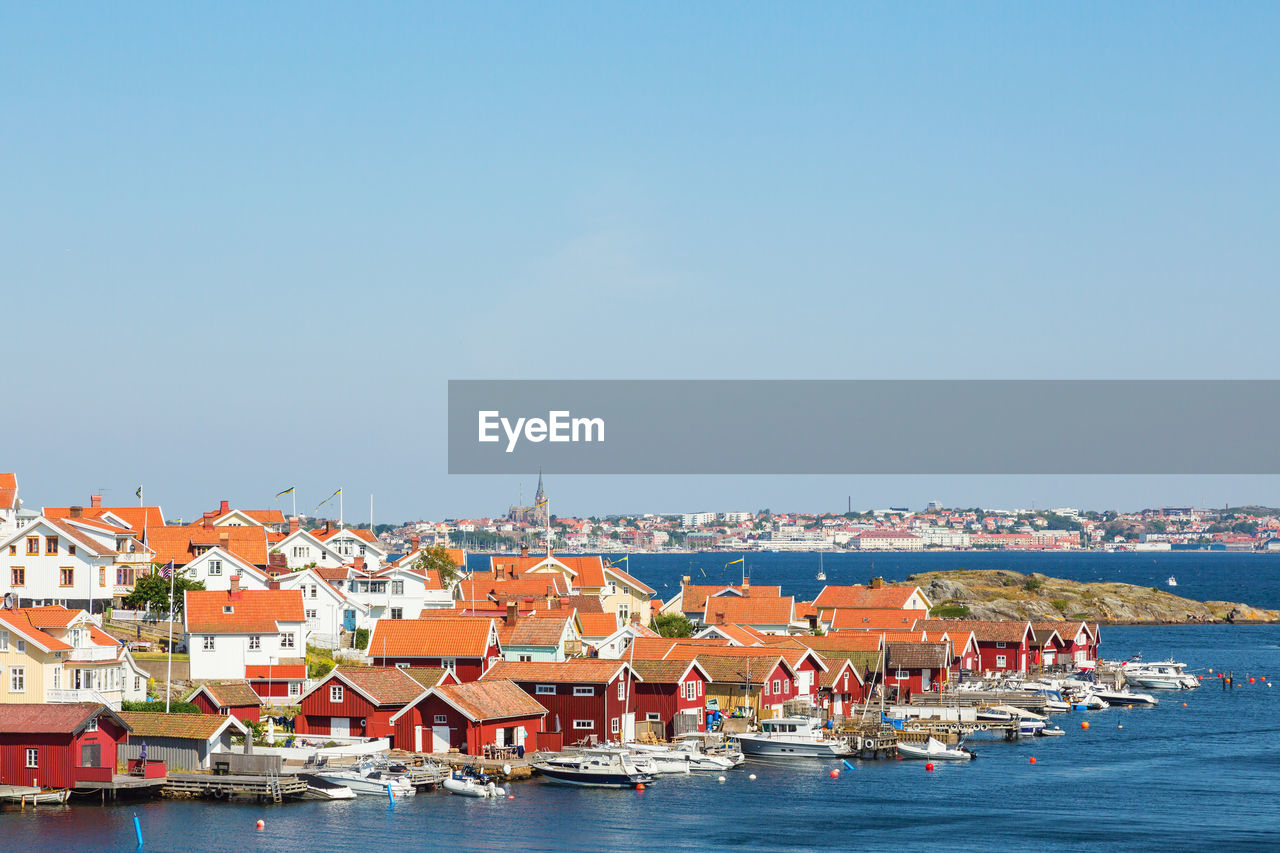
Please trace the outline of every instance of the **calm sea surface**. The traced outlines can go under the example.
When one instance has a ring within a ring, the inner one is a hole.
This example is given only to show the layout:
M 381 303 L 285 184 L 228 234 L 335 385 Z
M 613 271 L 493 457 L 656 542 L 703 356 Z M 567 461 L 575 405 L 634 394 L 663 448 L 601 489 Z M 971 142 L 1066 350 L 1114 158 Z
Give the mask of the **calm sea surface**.
M 1247 676 L 1280 676 L 1280 626 L 1104 627 L 1103 650 L 1107 657 L 1173 655 L 1207 677 L 1201 690 L 1162 694 L 1159 707 L 1056 715 L 1068 736 L 1011 743 L 973 739 L 979 760 L 926 772 L 919 762 L 859 762 L 836 781 L 827 777 L 835 763 L 814 762 L 782 767 L 749 762 L 720 785 L 711 774 L 661 778 L 645 792 L 565 789 L 538 782 L 516 784 L 511 801 L 483 802 L 440 793 L 421 795 L 391 807 L 376 797 L 341 803 L 296 803 L 277 806 L 163 802 L 103 807 L 88 805 L 0 814 L 0 850 L 134 851 L 133 815 L 141 817 L 147 851 L 394 851 L 415 849 L 506 850 L 706 850 L 729 847 L 759 850 L 979 850 L 1280 849 L 1280 692 Z M 1262 556 L 1214 554 L 1098 555 L 921 554 L 875 556 L 875 573 L 891 578 L 934 568 L 1006 568 L 1090 580 L 1107 579 L 1152 585 L 1176 574 L 1180 594 L 1280 607 L 1279 560 Z M 749 558 L 753 578 L 808 598 L 819 588 L 814 555 L 766 554 Z M 690 556 L 633 556 L 630 569 L 665 595 L 690 568 Z M 865 582 L 871 573 L 868 555 L 840 555 L 823 558 L 830 583 Z M 718 574 L 729 558 L 692 556 L 693 576 Z M 1234 670 L 1241 685 L 1227 693 L 1209 670 Z

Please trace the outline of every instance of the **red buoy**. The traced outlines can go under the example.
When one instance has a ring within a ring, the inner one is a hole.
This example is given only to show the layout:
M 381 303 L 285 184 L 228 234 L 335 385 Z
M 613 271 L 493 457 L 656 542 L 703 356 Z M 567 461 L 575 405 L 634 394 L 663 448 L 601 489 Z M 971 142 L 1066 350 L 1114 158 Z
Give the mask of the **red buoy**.
M 1183 702 L 1185 703 L 1182 703 L 1182 707 L 1188 707 L 1187 703 Z
M 840 774 L 838 769 L 832 769 L 829 773 L 829 777 L 832 779 L 838 779 Z
M 636 790 L 639 791 L 644 791 L 646 788 L 645 784 L 641 782 L 636 784 Z
M 935 768 L 934 762 L 927 762 L 925 766 L 926 771 L 932 772 Z
M 1257 682 L 1256 681 L 1255 677 L 1249 677 L 1248 681 L 1252 684 Z
M 1033 756 L 1029 758 L 1029 763 L 1031 764 L 1035 764 L 1037 760 L 1034 756 Z
M 1089 722 L 1087 721 L 1082 721 L 1081 724 L 1081 729 L 1084 730 L 1088 730 L 1090 726 Z

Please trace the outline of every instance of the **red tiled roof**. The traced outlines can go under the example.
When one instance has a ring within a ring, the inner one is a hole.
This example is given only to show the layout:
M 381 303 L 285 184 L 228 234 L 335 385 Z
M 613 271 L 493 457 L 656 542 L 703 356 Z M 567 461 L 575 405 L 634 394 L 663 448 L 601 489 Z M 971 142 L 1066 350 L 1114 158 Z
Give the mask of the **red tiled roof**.
M 200 524 L 186 526 L 167 526 L 149 529 L 147 533 L 147 543 L 155 552 L 154 561 L 163 565 L 172 560 L 178 566 L 186 565 L 197 556 L 196 548 L 220 546 L 225 535 L 227 543 L 226 550 L 249 564 L 264 567 L 267 563 L 267 542 L 264 528 L 256 526 L 240 526 L 206 527 Z
M 248 707 L 261 705 L 261 699 L 246 680 L 207 681 L 196 689 L 184 700 L 190 702 L 193 697 L 203 689 L 218 707 Z
M 885 586 L 877 588 L 859 585 L 850 586 L 826 586 L 813 602 L 818 609 L 832 608 L 883 609 L 904 608 L 913 594 L 919 589 L 914 586 Z
M 690 584 L 683 587 L 682 600 L 682 612 L 702 611 L 705 607 L 707 599 L 726 590 L 735 590 L 746 597 L 781 598 L 781 586 L 750 586 L 745 588 L 737 585 L 696 585 Z M 727 594 L 719 598 L 733 598 L 738 597 L 731 594 Z
M 375 657 L 458 657 L 483 658 L 487 652 L 491 619 L 455 615 L 412 619 L 381 619 L 376 622 L 369 642 L 368 653 Z
M 302 680 L 307 678 L 307 667 L 304 659 L 289 659 L 288 663 L 284 660 L 276 664 L 268 665 L 255 664 L 245 666 L 245 674 L 247 679 L 277 681 Z
M 186 623 L 188 633 L 211 634 L 239 634 L 272 633 L 280 631 L 280 623 L 305 623 L 303 598 L 300 590 L 269 590 L 242 590 L 234 595 L 228 591 L 193 590 L 186 593 Z M 229 606 L 231 613 L 224 612 Z
M 341 666 L 334 669 L 325 680 L 332 680 L 337 673 L 348 683 L 367 696 L 378 705 L 403 705 L 413 701 L 422 693 L 423 687 L 418 681 L 398 669 L 390 667 L 347 667 Z
M 153 528 L 163 527 L 165 523 L 160 506 L 93 507 L 82 507 L 82 517 L 96 519 L 107 514 L 115 515 L 128 525 L 132 533 L 140 539 Z M 43 507 L 42 514 L 47 518 L 69 518 L 71 507 Z
M 542 614 L 518 618 L 514 625 L 507 624 L 505 620 L 498 621 L 498 634 L 500 642 L 504 648 L 508 646 L 558 646 L 565 630 L 565 624 L 571 617 L 571 612 L 563 611 L 557 615 Z
M 522 683 L 538 682 L 545 683 L 608 683 L 627 665 L 625 661 L 575 658 L 560 662 L 542 662 L 498 661 L 481 677 L 483 681 L 506 679 Z
M 5 704 L 0 707 L 0 734 L 70 734 L 80 731 L 94 717 L 102 714 L 121 719 L 104 705 L 97 703 L 44 703 L 38 704 Z
M 17 488 L 16 473 L 9 472 L 7 473 L 0 473 L 0 509 L 13 509 L 16 503 L 18 487 Z
M 1007 642 L 1020 643 L 1028 629 L 1028 623 L 1024 621 L 1000 620 L 963 620 L 931 619 L 918 622 L 916 627 L 932 633 L 948 632 L 952 637 L 957 632 L 971 632 L 979 642 Z
M 123 711 L 120 715 L 132 729 L 131 738 L 172 738 L 205 741 L 209 740 L 225 726 L 229 724 L 234 728 L 243 728 L 243 724 L 233 716 L 218 714 L 184 713 L 135 712 Z
M 608 637 L 615 633 L 619 627 L 616 614 L 601 612 L 584 612 L 578 611 L 578 617 L 582 626 L 582 636 L 589 638 L 603 638 Z
M 937 671 L 945 668 L 950 664 L 948 645 L 944 643 L 916 642 L 892 642 L 887 645 L 886 656 L 886 669 L 899 668 L 927 668 Z
M 478 682 L 443 685 L 433 688 L 433 692 L 455 707 L 473 722 L 530 717 L 541 717 L 547 713 L 546 709 L 532 697 L 513 682 L 505 679 L 486 679 Z

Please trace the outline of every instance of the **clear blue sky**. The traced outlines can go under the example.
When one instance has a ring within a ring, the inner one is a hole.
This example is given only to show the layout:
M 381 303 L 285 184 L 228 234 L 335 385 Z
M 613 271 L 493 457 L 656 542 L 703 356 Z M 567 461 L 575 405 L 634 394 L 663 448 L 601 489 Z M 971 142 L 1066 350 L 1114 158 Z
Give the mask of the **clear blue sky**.
M 256 506 L 295 483 L 305 510 L 342 485 L 350 519 L 365 520 L 372 491 L 382 520 L 497 513 L 516 498 L 516 481 L 445 474 L 444 389 L 447 378 L 1276 377 L 1280 7 L 1272 3 L 877 4 L 679 3 L 279 4 L 7 4 L 0 8 L 0 304 L 7 399 L 4 470 L 17 470 L 28 504 L 81 502 L 95 488 L 126 501 L 140 481 L 171 515 L 192 516 L 221 497 Z M 1280 500 L 1278 478 L 555 478 L 553 512 L 775 508 L 832 509 L 940 499 L 955 504 L 1128 506 Z

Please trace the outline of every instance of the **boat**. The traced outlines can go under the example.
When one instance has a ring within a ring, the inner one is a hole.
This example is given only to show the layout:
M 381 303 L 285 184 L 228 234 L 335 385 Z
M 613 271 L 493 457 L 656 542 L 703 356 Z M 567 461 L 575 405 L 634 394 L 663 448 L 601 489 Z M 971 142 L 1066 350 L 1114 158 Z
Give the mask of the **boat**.
M 822 552 L 819 552 L 820 561 L 820 565 L 819 570 L 815 578 L 820 581 L 825 581 L 827 578 L 823 567 L 822 558 Z
M 960 744 L 953 748 L 945 745 L 933 737 L 929 737 L 924 744 L 919 744 L 903 742 L 898 743 L 898 754 L 906 759 L 943 760 L 950 761 L 973 759 L 977 755 Z
M 1178 583 L 1175 576 L 1170 576 L 1166 582 L 1167 586 L 1172 587 L 1177 587 Z
M 449 792 L 456 795 L 475 798 L 502 798 L 506 796 L 506 790 L 489 780 L 487 776 L 479 778 L 457 771 L 442 781 L 442 786 Z
M 1158 699 L 1148 693 L 1135 693 L 1126 688 L 1107 688 L 1100 685 L 1094 689 L 1094 695 L 1111 705 L 1142 706 L 1153 706 L 1158 704 Z
M 632 759 L 636 767 L 640 772 L 655 776 L 659 775 L 686 774 L 690 772 L 688 759 L 681 755 L 676 755 L 663 748 L 638 750 L 631 748 Z
M 1170 660 L 1155 662 L 1129 661 L 1122 665 L 1122 670 L 1126 683 L 1149 689 L 1197 689 L 1200 685 L 1199 680 L 1194 676 L 1184 672 L 1185 664 Z
M 356 797 L 355 793 L 349 786 L 329 781 L 311 773 L 299 773 L 298 778 L 306 782 L 307 787 L 301 798 L 305 800 L 335 800 L 352 799 Z
M 705 771 L 731 769 L 744 763 L 745 758 L 742 752 L 736 749 L 732 749 L 722 742 L 717 746 L 710 746 L 703 737 L 693 736 L 677 739 L 672 748 L 689 756 L 691 771 Z
M 387 796 L 389 785 L 393 796 L 408 796 L 416 794 L 416 789 L 411 783 L 407 773 L 399 772 L 384 763 L 366 759 L 344 768 L 328 768 L 316 771 L 313 775 L 332 783 L 348 787 L 357 795 Z
M 1036 732 L 1036 736 L 1047 737 L 1062 736 L 1066 734 L 1065 730 L 1057 726 L 1052 727 L 1046 727 Z
M 532 762 L 532 767 L 553 783 L 590 787 L 607 787 L 620 788 L 652 783 L 655 777 L 638 769 L 630 752 L 618 749 L 597 749 L 576 753 L 565 753 Z
M 850 754 L 850 748 L 846 740 L 826 737 L 826 733 L 816 721 L 806 717 L 785 717 L 762 721 L 759 732 L 745 732 L 737 735 L 739 747 L 747 758 L 835 758 Z
M 70 789 L 62 789 L 48 788 L 40 789 L 9 786 L 11 790 L 0 797 L 7 802 L 37 805 L 51 805 L 64 804 L 68 801 L 70 794 Z

